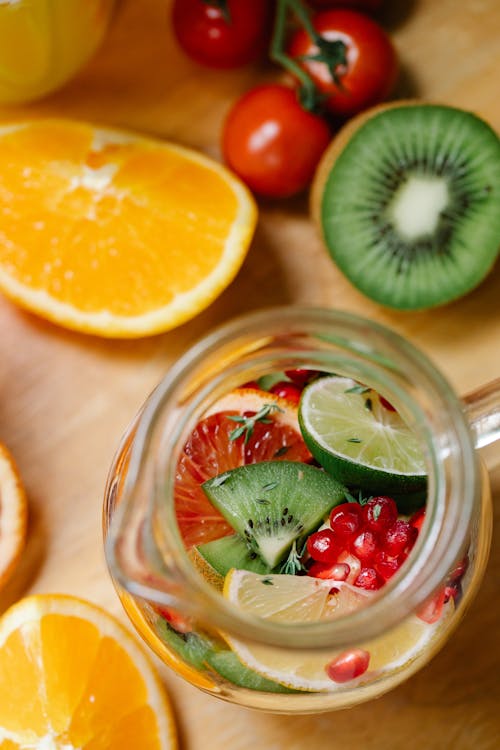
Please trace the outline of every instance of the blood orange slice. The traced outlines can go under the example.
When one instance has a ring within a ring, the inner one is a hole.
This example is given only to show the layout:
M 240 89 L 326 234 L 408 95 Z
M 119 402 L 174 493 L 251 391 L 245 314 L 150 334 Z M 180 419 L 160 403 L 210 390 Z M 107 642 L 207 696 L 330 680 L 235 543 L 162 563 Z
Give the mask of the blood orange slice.
M 183 540 L 188 548 L 234 533 L 233 529 L 209 501 L 201 488 L 203 482 L 221 473 L 247 464 L 280 459 L 305 462 L 311 460 L 311 456 L 301 436 L 298 422 L 297 409 L 295 405 L 268 392 L 242 388 L 233 391 L 216 403 L 196 426 L 185 445 L 177 467 L 175 490 L 176 517 Z M 273 407 L 262 421 L 255 421 L 252 434 L 245 443 L 246 433 L 235 438 L 234 432 L 241 424 L 230 417 L 256 415 L 267 405 Z

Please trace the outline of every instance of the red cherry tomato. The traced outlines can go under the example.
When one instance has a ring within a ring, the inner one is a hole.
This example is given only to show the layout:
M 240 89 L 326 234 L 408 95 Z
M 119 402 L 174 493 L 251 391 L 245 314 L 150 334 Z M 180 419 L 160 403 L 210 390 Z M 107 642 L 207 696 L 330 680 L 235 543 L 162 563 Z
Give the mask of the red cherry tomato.
M 360 10 L 375 11 L 381 8 L 384 0 L 308 0 L 308 4 L 315 9 L 329 9 L 335 7 L 352 7 Z
M 366 108 L 382 101 L 389 95 L 396 81 L 398 69 L 396 54 L 390 39 L 386 33 L 376 22 L 364 15 L 348 9 L 337 9 L 316 14 L 313 18 L 314 29 L 328 42 L 341 42 L 345 46 L 339 45 L 337 51 L 344 52 L 346 64 L 339 63 L 334 67 L 338 83 L 334 80 L 328 66 L 324 62 L 300 58 L 318 55 L 320 51 L 305 30 L 300 29 L 292 36 L 287 50 L 289 55 L 296 58 L 313 79 L 318 89 L 327 96 L 326 106 L 332 113 L 345 117 L 351 116 Z
M 268 39 L 271 15 L 271 6 L 269 0 L 228 0 L 224 2 L 197 0 L 175 0 L 173 7 L 172 18 L 174 31 L 180 44 L 188 55 L 198 62 L 207 66 L 218 68 L 229 68 L 241 66 L 258 58 L 265 48 Z
M 331 138 L 330 129 L 324 120 L 302 108 L 293 89 L 280 85 L 262 85 L 251 90 L 236 102 L 226 121 L 223 133 L 222 148 L 225 161 L 255 193 L 268 197 L 279 198 L 289 197 L 305 189 L 311 180 L 320 158 Z

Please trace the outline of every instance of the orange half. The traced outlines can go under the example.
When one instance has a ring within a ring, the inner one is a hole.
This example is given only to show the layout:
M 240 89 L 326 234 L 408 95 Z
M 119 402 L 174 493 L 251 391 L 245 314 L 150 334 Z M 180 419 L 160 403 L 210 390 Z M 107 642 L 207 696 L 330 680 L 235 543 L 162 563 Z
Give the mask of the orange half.
M 0 289 L 20 305 L 65 327 L 109 337 L 136 337 L 164 331 L 181 324 L 209 305 L 234 278 L 244 259 L 255 228 L 257 213 L 253 199 L 245 186 L 224 167 L 199 153 L 165 142 L 120 131 L 98 128 L 86 123 L 53 119 L 1 125 L 0 135 Z
M 25 544 L 27 521 L 27 505 L 25 493 L 17 468 L 8 450 L 0 443 L 0 589 L 10 577 L 20 557 Z
M 96 606 L 70 596 L 41 595 L 25 598 L 10 608 L 0 621 L 0 749 L 18 750 L 22 748 L 80 750 L 175 750 L 177 743 L 172 712 L 161 685 L 138 644 L 118 621 Z

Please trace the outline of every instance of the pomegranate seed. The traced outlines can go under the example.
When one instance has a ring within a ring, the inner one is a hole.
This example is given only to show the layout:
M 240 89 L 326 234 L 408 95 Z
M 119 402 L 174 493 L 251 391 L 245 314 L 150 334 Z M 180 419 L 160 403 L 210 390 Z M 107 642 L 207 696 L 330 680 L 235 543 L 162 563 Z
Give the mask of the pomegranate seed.
M 332 564 L 336 561 L 338 553 L 338 543 L 334 534 L 330 529 L 324 529 L 312 534 L 307 540 L 307 550 L 309 554 L 315 561 Z
M 417 615 L 420 619 L 429 624 L 433 624 L 439 620 L 441 616 L 446 598 L 445 590 L 444 588 L 439 591 L 429 600 L 426 603 L 417 613 Z
M 375 590 L 380 588 L 384 584 L 384 580 L 375 569 L 366 567 L 367 568 L 362 568 L 359 574 L 354 582 L 354 586 L 369 590 Z
M 329 564 L 317 562 L 309 568 L 308 575 L 310 576 L 322 579 L 330 579 L 338 581 L 345 581 L 350 573 L 350 566 L 345 563 L 339 563 Z
M 289 382 L 284 381 L 280 381 L 274 385 L 270 388 L 270 392 L 276 395 L 281 398 L 285 399 L 293 403 L 298 404 L 300 399 L 301 393 L 301 389 L 294 384 Z
M 254 380 L 244 383 L 240 388 L 247 389 L 261 390 L 258 383 Z
M 320 373 L 315 370 L 304 369 L 298 368 L 296 369 L 285 370 L 285 375 L 296 385 L 301 388 L 302 388 Z
M 396 412 L 396 410 L 394 406 L 386 399 L 382 396 L 380 396 L 380 402 L 383 407 L 387 410 L 392 412 Z
M 396 503 L 392 498 L 385 496 L 371 498 L 363 508 L 363 516 L 365 523 L 369 529 L 378 532 L 384 531 L 393 525 L 397 519 L 398 511 Z
M 343 551 L 338 558 L 338 563 L 346 564 L 349 567 L 350 571 L 346 580 L 347 582 L 352 584 L 355 579 L 359 573 L 361 569 L 361 564 L 358 558 L 354 556 L 347 551 Z
M 397 571 L 401 565 L 401 561 L 399 558 L 391 557 L 384 551 L 380 551 L 376 553 L 374 561 L 374 566 L 376 570 L 382 577 L 386 581 L 390 579 Z
M 358 532 L 362 525 L 362 511 L 361 506 L 357 503 L 343 503 L 333 509 L 330 515 L 330 525 L 336 536 L 340 540 L 347 541 Z
M 456 566 L 450 573 L 449 578 L 450 583 L 456 583 L 460 582 L 460 581 L 467 570 L 469 561 L 467 554 Z
M 425 507 L 415 512 L 413 516 L 410 519 L 410 524 L 414 527 L 420 532 L 425 519 Z
M 454 601 L 459 597 L 461 590 L 460 584 L 456 584 L 452 586 L 446 586 L 444 590 L 444 603 L 447 603 L 452 597 Z
M 418 535 L 418 531 L 415 527 L 410 525 L 407 521 L 397 520 L 384 534 L 382 538 L 382 546 L 389 556 L 397 557 L 404 553 L 409 551 L 413 546 Z
M 338 683 L 344 683 L 356 678 L 365 673 L 368 668 L 370 657 L 370 653 L 362 649 L 352 649 L 352 650 L 344 652 L 326 666 L 326 673 L 331 680 Z
M 363 531 L 354 538 L 351 543 L 351 551 L 358 557 L 362 564 L 367 563 L 371 563 L 378 549 L 378 541 L 376 535 L 370 530 Z

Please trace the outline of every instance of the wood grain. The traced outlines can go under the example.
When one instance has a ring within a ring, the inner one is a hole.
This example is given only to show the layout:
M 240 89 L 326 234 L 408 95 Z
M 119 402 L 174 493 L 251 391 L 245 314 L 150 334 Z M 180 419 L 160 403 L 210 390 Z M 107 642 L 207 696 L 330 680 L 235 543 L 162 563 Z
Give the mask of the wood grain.
M 400 330 L 432 358 L 461 393 L 500 374 L 500 274 L 498 268 L 480 288 L 463 300 L 437 312 L 401 314 L 385 310 L 359 295 L 333 266 L 310 224 L 305 198 L 286 202 L 261 205 L 261 218 L 253 246 L 236 281 L 207 311 L 172 333 L 136 342 L 108 342 L 67 332 L 24 313 L 0 299 L 0 437 L 14 452 L 25 479 L 30 499 L 31 527 L 27 552 L 19 574 L 0 598 L 0 610 L 29 590 L 71 592 L 98 602 L 124 618 L 106 571 L 101 546 L 100 515 L 105 476 L 120 435 L 149 392 L 176 357 L 199 335 L 235 314 L 267 305 L 298 302 L 345 309 L 366 315 Z M 185 750 L 246 750 L 254 745 L 265 750 L 319 750 L 325 747 L 353 750 L 496 750 L 500 745 L 500 654 L 498 643 L 500 612 L 500 553 L 498 549 L 499 518 L 497 510 L 494 545 L 488 572 L 475 604 L 451 642 L 430 665 L 401 688 L 371 704 L 340 713 L 314 717 L 281 717 L 254 713 L 213 700 L 166 672 L 165 678 L 176 705 Z M 95 60 L 67 88 L 34 105 L 0 112 L 1 119 L 52 114 L 71 116 L 158 134 L 217 157 L 219 127 L 232 100 L 253 83 L 277 75 L 268 67 L 221 73 L 201 69 L 184 58 L 171 37 L 166 4 L 160 0 L 129 0 L 121 6 L 110 34 Z M 500 129 L 498 89 L 500 10 L 497 0 L 414 0 L 387 0 L 387 20 L 404 64 L 400 93 L 473 109 Z M 492 473 L 493 495 L 500 501 L 500 469 Z

